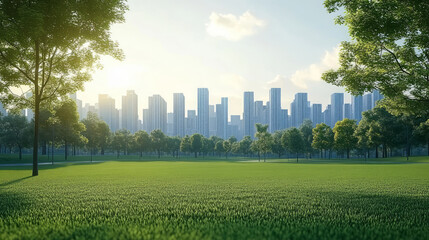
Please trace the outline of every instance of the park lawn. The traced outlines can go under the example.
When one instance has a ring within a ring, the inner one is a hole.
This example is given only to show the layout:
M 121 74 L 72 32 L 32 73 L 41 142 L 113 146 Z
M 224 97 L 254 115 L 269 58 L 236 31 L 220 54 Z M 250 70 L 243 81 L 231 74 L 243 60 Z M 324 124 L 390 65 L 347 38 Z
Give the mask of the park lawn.
M 117 162 L 113 161 L 101 163 L 42 166 L 38 177 L 30 177 L 31 171 L 29 167 L 14 167 L 0 168 L 0 239 L 98 239 L 121 239 L 286 239 L 427 239 L 429 235 L 429 164 L 317 164 L 235 162 L 221 161 L 204 161 L 196 162 L 186 158 L 181 161 L 154 161 L 136 162 Z

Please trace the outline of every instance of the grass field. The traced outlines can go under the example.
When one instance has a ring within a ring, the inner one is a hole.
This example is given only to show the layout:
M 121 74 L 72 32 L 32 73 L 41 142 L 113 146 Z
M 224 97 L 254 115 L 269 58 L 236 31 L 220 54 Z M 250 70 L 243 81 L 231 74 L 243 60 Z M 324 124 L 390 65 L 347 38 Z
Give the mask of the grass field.
M 179 161 L 160 161 L 155 160 L 142 162 L 130 161 L 83 164 L 60 164 L 52 166 L 41 166 L 40 177 L 30 177 L 30 167 L 0 167 L 0 239 L 106 239 L 289 239 L 429 239 L 429 163 L 389 164 L 334 163 L 328 164 L 273 162 L 267 163 L 216 161 L 204 161 L 194 162 L 192 158 Z M 428 162 L 428 158 L 420 158 L 417 162 Z

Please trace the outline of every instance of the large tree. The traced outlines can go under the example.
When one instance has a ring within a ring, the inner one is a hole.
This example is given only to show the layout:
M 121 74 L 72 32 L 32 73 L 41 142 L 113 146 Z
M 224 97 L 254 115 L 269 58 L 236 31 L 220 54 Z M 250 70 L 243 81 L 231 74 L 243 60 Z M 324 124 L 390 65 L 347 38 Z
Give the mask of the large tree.
M 350 151 L 356 147 L 358 140 L 358 139 L 354 134 L 357 127 L 356 122 L 357 121 L 349 119 L 345 119 L 337 122 L 334 127 L 333 129 L 334 135 L 334 144 L 336 149 L 341 150 L 345 150 L 347 155 L 347 159 L 351 158 L 350 157 Z
M 26 117 L 18 115 L 10 114 L 10 115 L 3 117 L 0 126 L 0 137 L 5 143 L 11 147 L 16 146 L 19 152 L 19 159 L 22 160 L 22 149 L 30 146 L 31 138 L 31 127 L 26 118 Z
M 312 133 L 313 136 L 312 147 L 316 149 L 320 150 L 321 157 L 323 158 L 323 149 L 325 152 L 325 158 L 326 156 L 326 151 L 332 149 L 334 144 L 334 134 L 332 130 L 329 126 L 324 123 L 319 123 L 321 124 L 317 124 L 315 128 L 313 128 Z
M 296 161 L 298 162 L 299 153 L 300 153 L 304 152 L 305 148 L 302 132 L 298 129 L 294 127 L 285 131 L 283 135 L 281 140 L 283 145 L 289 152 L 297 154 L 296 155 Z
M 135 140 L 134 141 L 136 145 L 136 147 L 140 154 L 140 157 L 142 157 L 143 153 L 144 152 L 149 150 L 151 145 L 151 140 L 149 135 L 146 131 L 140 130 L 141 131 L 137 131 L 134 135 Z
M 258 152 L 258 157 L 260 161 L 260 155 L 262 152 L 264 159 L 264 163 L 266 160 L 266 154 L 272 151 L 273 140 L 272 136 L 268 131 L 268 125 L 263 125 L 258 123 L 254 126 L 256 126 L 256 130 L 255 136 L 257 139 L 254 143 L 253 147 L 251 148 Z
M 123 22 L 127 6 L 125 0 L 102 0 L 80 1 L 56 0 L 2 0 L 0 5 L 0 91 L 1 101 L 13 107 L 21 108 L 26 107 L 33 109 L 35 122 L 34 127 L 33 156 L 33 176 L 38 176 L 38 170 L 39 110 L 41 106 L 46 105 L 69 93 L 83 89 L 83 83 L 91 79 L 90 72 L 97 66 L 101 55 L 109 55 L 121 60 L 123 56 L 117 43 L 111 40 L 110 26 L 115 23 Z M 24 89 L 24 91 L 32 93 L 32 97 L 28 99 L 24 98 L 25 92 L 19 93 L 15 89 Z
M 192 153 L 193 151 L 196 159 L 197 158 L 197 154 L 202 151 L 203 145 L 203 139 L 204 137 L 200 134 L 196 133 L 192 135 L 190 139 L 191 149 Z
M 150 134 L 151 145 L 153 149 L 157 151 L 158 157 L 159 159 L 161 155 L 161 151 L 162 151 L 166 148 L 167 140 L 167 136 L 159 129 L 155 129 L 157 130 L 153 130 Z
M 336 18 L 336 23 L 347 26 L 352 40 L 343 42 L 340 51 L 340 67 L 336 70 L 331 70 L 323 74 L 322 78 L 329 83 L 345 87 L 350 92 L 356 95 L 377 89 L 387 98 L 382 103 L 391 113 L 398 114 L 405 113 L 414 115 L 429 116 L 429 2 L 425 0 L 380 0 L 376 1 L 364 0 L 325 0 L 325 6 L 330 13 L 337 12 L 345 12 Z
M 312 145 L 313 139 L 313 131 L 312 133 L 313 128 L 313 124 L 311 120 L 306 119 L 301 125 L 299 129 L 301 132 L 303 137 L 304 147 L 304 151 L 311 159 L 311 154 L 313 151 Z

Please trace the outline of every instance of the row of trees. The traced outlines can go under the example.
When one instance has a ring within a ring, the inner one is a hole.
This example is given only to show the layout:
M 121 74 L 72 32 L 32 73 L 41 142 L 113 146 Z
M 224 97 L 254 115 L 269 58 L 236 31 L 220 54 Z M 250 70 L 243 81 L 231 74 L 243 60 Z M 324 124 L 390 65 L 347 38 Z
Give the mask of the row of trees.
M 274 154 L 280 157 L 286 154 L 293 154 L 298 159 L 299 155 L 304 155 L 311 158 L 315 153 L 322 158 L 330 157 L 333 151 L 348 158 L 353 154 L 360 157 L 369 157 L 371 152 L 375 152 L 375 157 L 379 157 L 380 149 L 382 158 L 392 154 L 392 150 L 401 148 L 405 150 L 407 157 L 411 152 L 411 146 L 426 145 L 429 153 L 429 120 L 421 118 L 403 116 L 399 117 L 392 115 L 380 106 L 364 113 L 363 118 L 358 125 L 355 120 L 345 119 L 339 122 L 332 128 L 325 124 L 317 124 L 314 129 L 312 122 L 307 120 L 298 128 L 291 128 L 273 133 L 268 133 L 268 125 L 256 124 L 256 132 L 254 141 L 249 135 L 239 141 L 234 137 L 225 140 L 215 136 L 207 138 L 199 134 L 195 134 L 181 138 L 167 136 L 160 130 L 155 130 L 150 133 L 139 131 L 133 134 L 126 130 L 119 130 L 113 133 L 109 130 L 109 126 L 94 113 L 90 112 L 85 120 L 80 121 L 74 101 L 66 100 L 51 111 L 41 110 L 40 135 L 42 154 L 48 154 L 56 148 L 64 148 L 64 157 L 66 161 L 70 152 L 75 155 L 77 151 L 83 150 L 90 154 L 91 158 L 95 154 L 104 155 L 107 150 L 119 157 L 121 153 L 125 155 L 137 153 L 141 156 L 145 153 L 156 153 L 159 158 L 165 152 L 177 157 L 179 153 L 192 154 L 196 157 L 210 154 L 228 157 L 231 153 L 247 156 L 256 154 L 259 158 L 266 158 L 267 154 Z M 29 123 L 24 116 L 10 115 L 0 118 L 0 145 L 5 149 L 18 149 L 20 160 L 22 156 L 22 149 L 31 147 L 34 120 Z

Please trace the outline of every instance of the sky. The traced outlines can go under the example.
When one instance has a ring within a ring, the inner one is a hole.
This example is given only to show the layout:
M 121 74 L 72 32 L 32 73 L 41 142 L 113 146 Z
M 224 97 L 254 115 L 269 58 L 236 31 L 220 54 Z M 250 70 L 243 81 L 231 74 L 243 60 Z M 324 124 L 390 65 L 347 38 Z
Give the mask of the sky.
M 284 1 L 280 0 L 219 0 L 215 1 L 201 0 L 176 1 L 172 0 L 129 0 L 129 10 L 126 14 L 126 23 L 111 26 L 112 37 L 124 52 L 125 58 L 122 62 L 108 57 L 102 57 L 101 62 L 103 69 L 94 72 L 93 81 L 86 83 L 84 92 L 79 92 L 77 97 L 85 103 L 95 104 L 98 100 L 98 94 L 107 94 L 116 99 L 116 107 L 121 109 L 121 96 L 125 95 L 127 90 L 135 90 L 139 98 L 139 114 L 142 119 L 142 109 L 147 107 L 149 95 L 160 94 L 167 102 L 168 113 L 173 111 L 173 93 L 181 92 L 185 95 L 186 109 L 197 109 L 197 88 L 203 87 L 209 89 L 211 105 L 220 103 L 221 97 L 229 97 L 229 114 L 238 115 L 243 113 L 243 91 L 255 91 L 255 100 L 269 101 L 269 88 L 280 87 L 282 92 L 282 108 L 289 109 L 295 93 L 308 92 L 311 103 L 322 103 L 325 107 L 330 101 L 330 95 L 335 92 L 345 92 L 344 89 L 326 83 L 320 78 L 322 73 L 329 69 L 338 67 L 338 47 L 341 42 L 349 39 L 346 27 L 334 24 L 334 15 L 328 14 L 321 0 Z M 350 96 L 346 93 L 345 102 L 350 102 Z

